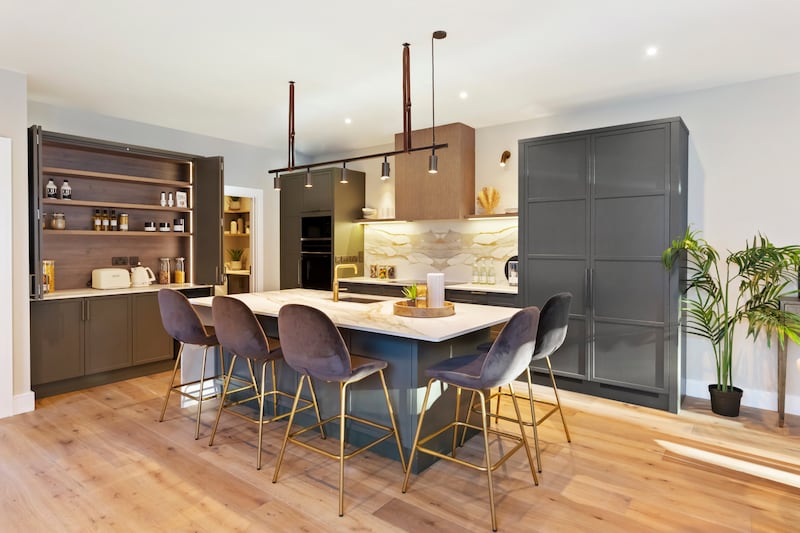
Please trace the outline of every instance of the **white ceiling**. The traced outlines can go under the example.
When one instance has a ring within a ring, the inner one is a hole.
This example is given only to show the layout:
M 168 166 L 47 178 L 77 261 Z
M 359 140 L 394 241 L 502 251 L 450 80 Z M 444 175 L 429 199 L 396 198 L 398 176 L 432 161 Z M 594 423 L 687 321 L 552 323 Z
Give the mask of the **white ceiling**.
M 391 143 L 393 134 L 402 130 L 402 43 L 411 42 L 412 127 L 417 130 L 431 125 L 431 32 L 446 29 L 449 37 L 435 43 L 436 124 L 462 121 L 477 128 L 523 120 L 622 99 L 650 97 L 800 72 L 800 0 L 451 0 L 297 0 L 278 3 L 273 0 L 0 0 L 0 68 L 27 73 L 29 99 L 281 150 L 287 149 L 288 80 L 296 80 L 296 151 L 312 155 Z M 660 48 L 656 58 L 644 55 L 648 45 Z M 459 98 L 460 90 L 470 93 L 466 100 Z

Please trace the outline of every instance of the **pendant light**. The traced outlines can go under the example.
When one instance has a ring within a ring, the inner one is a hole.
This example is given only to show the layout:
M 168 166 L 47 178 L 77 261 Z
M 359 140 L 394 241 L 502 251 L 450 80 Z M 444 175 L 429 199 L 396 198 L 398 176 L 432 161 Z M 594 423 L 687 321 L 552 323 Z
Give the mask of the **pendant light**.
M 346 162 L 342 162 L 342 171 L 339 183 L 343 184 L 347 184 L 348 182 L 346 164 Z
M 384 156 L 384 161 L 381 166 L 382 167 L 381 174 L 381 180 L 385 181 L 389 179 L 390 179 L 390 164 L 388 161 L 388 156 Z
M 434 174 L 438 172 L 438 157 L 435 152 L 435 147 L 436 143 L 435 136 L 435 79 L 434 56 L 434 40 L 440 40 L 446 38 L 447 34 L 446 31 L 440 30 L 433 32 L 431 42 L 431 49 L 432 93 L 432 150 L 429 159 L 429 165 L 428 172 Z
M 273 179 L 273 184 L 274 190 L 279 191 L 281 190 L 281 179 L 279 173 L 276 173 Z
M 307 188 L 312 188 L 313 186 L 311 179 L 311 177 L 310 170 L 307 170 L 306 173 L 304 186 Z

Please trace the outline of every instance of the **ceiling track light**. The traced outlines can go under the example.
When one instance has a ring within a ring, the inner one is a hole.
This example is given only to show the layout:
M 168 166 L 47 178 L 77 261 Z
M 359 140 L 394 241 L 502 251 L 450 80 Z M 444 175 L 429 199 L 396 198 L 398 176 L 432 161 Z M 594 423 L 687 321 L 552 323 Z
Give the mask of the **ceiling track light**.
M 388 161 L 388 156 L 384 156 L 384 161 L 381 165 L 381 175 L 380 179 L 384 181 L 390 179 L 390 164 Z
M 429 161 L 429 172 L 434 173 L 438 171 L 438 158 L 435 150 L 449 147 L 447 143 L 435 144 L 435 109 L 432 105 L 432 142 L 430 146 L 411 148 L 411 112 L 410 89 L 410 62 L 409 43 L 403 43 L 403 91 L 404 145 L 403 149 L 353 157 L 349 158 L 302 165 L 295 165 L 295 144 L 294 81 L 290 81 L 289 94 L 288 162 L 286 168 L 271 169 L 267 172 L 274 174 L 273 187 L 280 191 L 281 177 L 279 173 L 283 173 L 306 169 L 305 182 L 305 187 L 312 188 L 310 169 L 329 166 L 341 163 L 343 167 L 343 174 L 342 183 L 346 183 L 347 178 L 343 175 L 348 162 L 384 157 L 381 174 L 381 180 L 390 179 L 390 166 L 387 157 L 401 154 L 426 150 L 431 150 Z M 433 40 L 444 39 L 447 34 L 444 30 L 433 31 L 431 44 L 432 94 L 432 101 L 435 94 L 433 84 L 434 73 L 433 54 Z
M 434 41 L 446 38 L 447 34 L 445 31 L 440 30 L 432 32 L 431 45 L 431 77 L 432 99 L 432 144 L 431 154 L 429 158 L 429 163 L 428 172 L 432 174 L 438 173 L 438 157 L 436 156 L 435 149 L 436 142 L 435 137 L 435 78 L 434 55 Z

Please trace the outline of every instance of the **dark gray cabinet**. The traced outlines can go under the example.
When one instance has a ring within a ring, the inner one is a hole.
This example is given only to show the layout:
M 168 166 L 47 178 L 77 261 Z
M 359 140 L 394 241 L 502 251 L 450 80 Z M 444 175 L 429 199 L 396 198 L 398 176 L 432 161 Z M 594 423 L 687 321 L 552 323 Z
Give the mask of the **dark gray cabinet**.
M 359 274 L 363 274 L 363 227 L 352 222 L 361 216 L 361 209 L 364 205 L 365 185 L 365 174 L 361 172 L 337 167 L 311 170 L 310 175 L 312 187 L 305 187 L 306 171 L 281 175 L 280 226 L 280 289 L 303 287 L 303 269 L 308 269 L 310 265 L 303 265 L 301 259 L 303 251 L 301 245 L 303 217 L 330 217 L 331 235 L 329 256 L 325 258 L 325 269 L 330 271 L 332 277 L 334 265 L 338 263 L 356 263 L 359 268 Z M 309 253 L 309 262 L 313 261 L 318 269 L 322 251 L 317 249 Z M 341 183 L 342 172 L 346 172 L 348 183 Z
M 31 301 L 31 342 L 30 346 L 31 358 L 31 384 L 35 385 L 77 377 L 84 375 L 83 299 L 66 299 L 64 300 L 40 301 Z
M 158 361 L 172 358 L 173 352 L 173 340 L 165 330 L 162 323 L 157 293 L 138 293 L 130 296 L 132 309 L 131 323 L 132 345 L 132 364 L 136 365 Z
M 678 324 L 680 316 L 678 277 L 661 266 L 661 253 L 672 239 L 686 231 L 686 210 L 688 131 L 679 117 L 520 141 L 520 291 L 523 305 L 542 305 L 550 295 L 564 290 L 573 293 L 568 339 L 552 362 L 559 380 L 565 388 L 673 411 L 679 407 Z
M 130 321 L 131 323 L 130 296 L 126 295 L 88 298 L 83 299 L 84 307 L 84 370 L 87 375 L 128 367 L 132 364 L 131 334 Z

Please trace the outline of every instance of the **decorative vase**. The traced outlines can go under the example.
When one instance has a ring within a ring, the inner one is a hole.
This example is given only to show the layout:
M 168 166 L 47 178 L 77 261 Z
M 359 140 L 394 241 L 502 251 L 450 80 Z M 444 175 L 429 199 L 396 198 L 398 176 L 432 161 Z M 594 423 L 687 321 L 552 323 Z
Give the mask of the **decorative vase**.
M 743 390 L 737 387 L 732 387 L 727 391 L 718 390 L 717 384 L 709 384 L 708 389 L 710 394 L 712 411 L 716 414 L 729 417 L 735 417 L 739 416 L 740 407 Z

